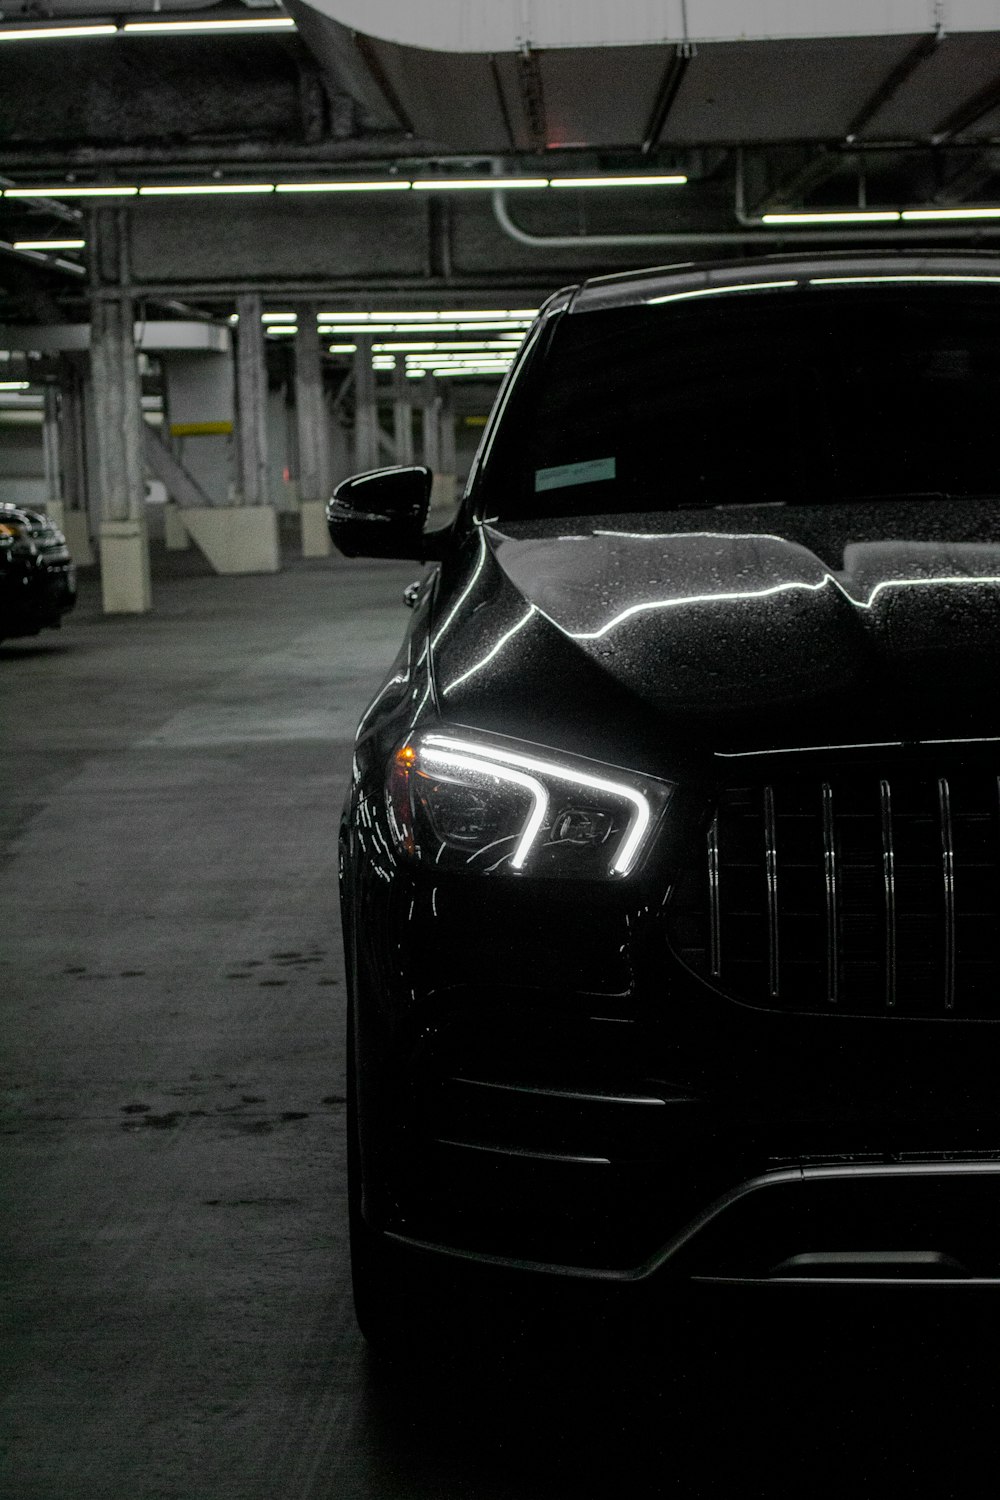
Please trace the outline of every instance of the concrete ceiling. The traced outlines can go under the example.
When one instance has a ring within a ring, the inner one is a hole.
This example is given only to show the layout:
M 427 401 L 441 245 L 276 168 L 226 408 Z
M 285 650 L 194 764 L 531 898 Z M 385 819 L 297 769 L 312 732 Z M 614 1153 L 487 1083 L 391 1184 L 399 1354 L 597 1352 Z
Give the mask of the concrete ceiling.
M 105 37 L 0 46 L 0 183 L 203 182 L 341 174 L 684 172 L 690 183 L 678 193 L 511 195 L 506 213 L 495 215 L 488 199 L 396 203 L 275 201 L 137 202 L 128 208 L 135 275 L 152 295 L 224 300 L 237 287 L 286 288 L 298 295 L 391 296 L 393 287 L 464 296 L 475 286 L 545 290 L 554 281 L 673 256 L 671 236 L 700 256 L 734 241 L 750 253 L 765 238 L 745 231 L 746 220 L 770 207 L 1000 203 L 1000 8 L 995 0 L 842 0 L 838 5 L 765 0 L 490 0 L 287 0 L 297 27 L 280 33 Z M 9 249 L 23 238 L 88 233 L 82 204 L 0 199 L 0 317 L 56 318 L 86 297 L 82 253 L 35 261 Z M 0 27 L 100 19 L 99 0 L 46 0 L 6 0 Z M 276 15 L 275 7 L 163 0 L 156 11 L 180 19 Z M 151 14 L 152 0 L 118 0 L 115 18 Z

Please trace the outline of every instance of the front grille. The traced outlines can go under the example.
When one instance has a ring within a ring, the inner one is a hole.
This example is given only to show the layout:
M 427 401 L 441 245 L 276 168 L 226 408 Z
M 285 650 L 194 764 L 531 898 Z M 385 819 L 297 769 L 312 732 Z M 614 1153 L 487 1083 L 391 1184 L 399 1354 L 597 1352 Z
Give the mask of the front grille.
M 792 1011 L 956 1017 L 1000 1017 L 1000 780 L 996 766 L 899 772 L 875 767 L 730 787 L 720 797 L 699 858 L 688 866 L 675 887 L 670 908 L 671 943 L 678 955 L 703 978 L 727 994 L 749 1004 Z

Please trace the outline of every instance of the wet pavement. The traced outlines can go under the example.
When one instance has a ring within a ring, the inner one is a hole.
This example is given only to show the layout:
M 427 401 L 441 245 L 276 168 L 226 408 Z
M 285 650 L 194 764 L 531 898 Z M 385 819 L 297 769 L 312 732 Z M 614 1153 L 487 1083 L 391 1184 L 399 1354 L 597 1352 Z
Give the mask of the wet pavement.
M 540 1345 L 482 1343 L 449 1360 L 433 1352 L 393 1367 L 373 1363 L 353 1322 L 347 1264 L 344 1165 L 343 972 L 336 907 L 336 832 L 355 721 L 406 628 L 401 596 L 414 565 L 293 561 L 275 578 L 215 579 L 188 560 L 157 556 L 156 612 L 140 620 L 101 617 L 93 580 L 85 578 L 79 610 L 62 631 L 0 647 L 3 733 L 2 1141 L 0 1160 L 3 1295 L 0 1495 L 15 1500 L 310 1500 L 564 1497 L 585 1495 L 875 1493 L 983 1494 L 996 1486 L 975 1465 L 996 1424 L 995 1317 L 990 1303 L 960 1321 L 923 1301 L 889 1324 L 875 1302 L 847 1329 L 835 1313 L 821 1338 L 801 1316 L 727 1317 L 710 1338 L 648 1324 L 634 1344 L 599 1341 L 584 1319 Z

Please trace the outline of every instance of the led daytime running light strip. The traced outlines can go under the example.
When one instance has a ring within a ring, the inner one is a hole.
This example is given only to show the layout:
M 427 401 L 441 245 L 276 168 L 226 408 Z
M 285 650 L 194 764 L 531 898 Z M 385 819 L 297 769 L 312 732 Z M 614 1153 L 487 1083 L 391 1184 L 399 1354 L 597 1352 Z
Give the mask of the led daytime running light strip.
M 439 735 L 428 735 L 422 742 L 421 752 L 424 756 L 440 754 L 438 747 L 473 770 L 495 772 L 498 765 L 507 773 L 503 779 L 513 780 L 512 768 L 607 793 L 630 802 L 635 809 L 634 819 L 611 867 L 612 873 L 628 874 L 649 825 L 651 815 L 647 797 L 629 786 L 511 751 L 500 751 L 484 744 L 471 744 Z M 544 785 L 539 781 L 534 784 L 546 800 L 536 821 L 537 802 L 512 862 L 519 868 L 531 847 L 527 835 L 530 826 L 532 841 L 544 817 L 547 801 Z
M 522 831 L 520 840 L 511 861 L 513 868 L 522 868 L 545 818 L 548 806 L 548 794 L 542 782 L 536 778 L 506 765 L 497 765 L 469 755 L 442 750 L 423 749 L 421 759 L 447 767 L 455 767 L 472 771 L 480 775 L 492 776 L 497 780 L 520 786 L 528 791 L 533 799 L 532 809 Z

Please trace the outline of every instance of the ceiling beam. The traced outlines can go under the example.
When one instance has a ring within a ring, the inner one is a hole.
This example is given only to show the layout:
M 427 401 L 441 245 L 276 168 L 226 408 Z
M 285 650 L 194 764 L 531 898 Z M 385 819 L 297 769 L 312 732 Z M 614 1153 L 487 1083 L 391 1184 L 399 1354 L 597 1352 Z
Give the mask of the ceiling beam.
M 676 45 L 668 56 L 654 102 L 643 135 L 640 148 L 642 155 L 646 155 L 659 144 L 665 128 L 671 108 L 682 84 L 689 65 L 697 50 L 694 44 L 684 42 Z
M 911 80 L 919 68 L 935 53 L 943 38 L 943 32 L 939 29 L 933 33 L 920 38 L 873 92 L 852 118 L 845 133 L 845 140 L 852 144 L 882 108 L 891 101 L 904 84 Z
M 932 136 L 932 141 L 936 145 L 948 142 L 955 136 L 961 134 L 978 121 L 1000 105 L 1000 79 L 996 79 L 962 104 L 938 125 Z

